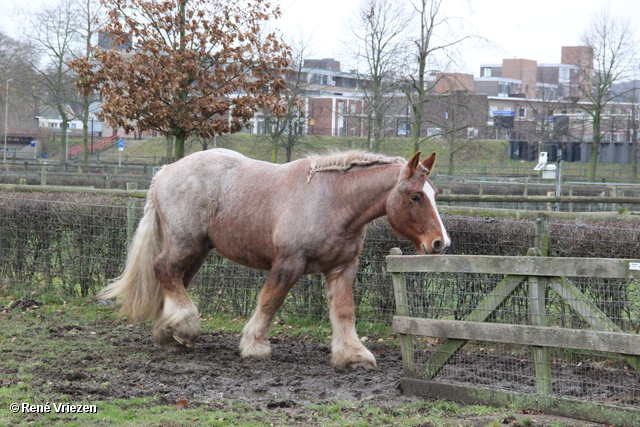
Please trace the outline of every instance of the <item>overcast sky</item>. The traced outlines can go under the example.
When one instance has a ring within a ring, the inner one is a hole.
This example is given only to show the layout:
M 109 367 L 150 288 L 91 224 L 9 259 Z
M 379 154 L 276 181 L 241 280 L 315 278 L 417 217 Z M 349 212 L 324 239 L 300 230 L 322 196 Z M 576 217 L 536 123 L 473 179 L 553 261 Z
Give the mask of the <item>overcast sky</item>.
M 604 6 L 628 18 L 633 25 L 640 24 L 640 0 L 447 0 L 445 4 L 450 8 L 446 13 L 463 18 L 475 28 L 477 34 L 495 43 L 497 47 L 483 49 L 476 47 L 467 49 L 462 55 L 467 67 L 460 70 L 478 75 L 480 63 L 501 63 L 503 58 L 520 58 L 536 60 L 540 63 L 560 63 L 561 46 L 580 45 L 580 36 L 587 25 L 591 16 Z M 301 34 L 313 41 L 313 57 L 332 57 L 346 63 L 344 43 L 347 37 L 346 23 L 363 0 L 279 0 L 283 14 L 283 18 L 275 23 L 283 32 L 297 37 Z M 16 4 L 33 9 L 44 2 L 51 4 L 57 0 L 0 0 L 0 29 L 16 38 L 13 11 Z M 639 37 L 640 31 L 635 30 Z

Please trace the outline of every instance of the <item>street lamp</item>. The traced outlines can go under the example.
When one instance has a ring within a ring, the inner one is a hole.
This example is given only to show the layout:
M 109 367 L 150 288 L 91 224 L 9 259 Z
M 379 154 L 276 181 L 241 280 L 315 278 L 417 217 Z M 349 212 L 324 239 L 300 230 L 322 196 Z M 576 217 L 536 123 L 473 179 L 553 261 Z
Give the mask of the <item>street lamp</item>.
M 10 78 L 6 81 L 5 104 L 5 117 L 4 136 L 4 140 L 3 163 L 7 164 L 6 163 L 7 159 L 7 136 L 8 114 L 8 92 L 9 82 L 13 80 Z

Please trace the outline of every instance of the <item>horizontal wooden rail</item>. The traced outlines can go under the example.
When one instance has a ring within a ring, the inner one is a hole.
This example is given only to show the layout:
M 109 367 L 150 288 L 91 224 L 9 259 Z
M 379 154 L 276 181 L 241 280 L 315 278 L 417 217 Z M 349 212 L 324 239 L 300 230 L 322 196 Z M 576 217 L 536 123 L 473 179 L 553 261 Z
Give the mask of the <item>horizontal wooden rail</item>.
M 438 196 L 438 202 L 471 202 L 475 203 L 482 202 L 505 203 L 575 203 L 579 204 L 602 203 L 629 204 L 640 204 L 640 197 L 633 197 L 567 196 L 534 196 L 512 195 L 480 195 L 442 194 Z M 98 192 L 97 189 L 92 189 L 84 187 L 62 187 L 66 190 L 57 190 L 61 187 L 23 185 L 9 184 L 0 184 L 0 190 L 9 190 L 31 192 L 45 192 L 49 191 L 56 192 Z M 146 194 L 137 193 L 131 197 L 146 197 Z M 140 193 L 144 190 L 138 190 Z
M 472 404 L 480 404 L 492 406 L 508 406 L 520 408 L 535 408 L 544 413 L 552 414 L 609 425 L 624 426 L 639 426 L 640 409 L 586 401 L 573 398 L 565 398 L 554 396 L 531 395 L 526 393 L 457 384 L 447 384 L 440 381 L 431 381 L 403 377 L 400 381 L 400 386 L 404 393 L 415 395 L 432 399 L 460 401 Z
M 52 186 L 30 185 L 4 184 L 0 184 L 0 191 L 43 192 L 74 193 L 80 193 L 101 194 L 114 195 L 139 198 L 146 198 L 147 192 L 146 190 L 130 190 L 108 189 L 100 189 L 84 187 L 64 186 Z
M 477 322 L 415 318 L 400 316 L 395 316 L 393 320 L 394 331 L 403 334 L 470 340 L 486 341 L 527 345 L 595 351 L 635 355 L 640 355 L 640 335 L 627 333 L 534 326 Z
M 393 273 L 416 272 L 438 272 L 488 274 L 537 276 L 547 276 L 616 278 L 629 279 L 640 278 L 640 260 L 634 259 L 573 258 L 537 257 L 505 256 L 500 257 L 479 255 L 414 255 L 408 256 L 388 255 L 387 260 L 387 271 Z
M 536 196 L 514 195 L 474 195 L 452 194 L 438 194 L 438 202 L 470 202 L 519 203 L 607 203 L 630 204 L 640 204 L 640 197 L 582 196 Z

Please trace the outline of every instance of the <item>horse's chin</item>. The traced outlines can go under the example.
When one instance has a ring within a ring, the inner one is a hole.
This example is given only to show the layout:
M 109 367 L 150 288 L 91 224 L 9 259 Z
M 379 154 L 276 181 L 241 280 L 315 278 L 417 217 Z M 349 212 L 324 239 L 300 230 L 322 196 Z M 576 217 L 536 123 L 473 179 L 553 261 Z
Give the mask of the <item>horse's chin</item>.
M 423 244 L 415 245 L 418 251 L 421 255 L 426 255 L 443 254 L 446 252 L 447 248 L 439 252 L 431 251 L 429 251 L 426 244 L 422 243 Z

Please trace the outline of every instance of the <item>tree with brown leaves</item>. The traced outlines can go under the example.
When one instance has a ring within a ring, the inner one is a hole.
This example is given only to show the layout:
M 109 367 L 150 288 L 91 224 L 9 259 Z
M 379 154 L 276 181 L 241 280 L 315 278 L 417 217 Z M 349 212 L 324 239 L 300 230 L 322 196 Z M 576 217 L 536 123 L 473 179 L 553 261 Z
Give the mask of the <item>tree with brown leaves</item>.
M 286 87 L 282 75 L 289 64 L 290 50 L 274 32 L 264 34 L 263 27 L 267 21 L 279 17 L 281 11 L 264 0 L 162 0 L 151 2 L 143 0 L 102 0 L 108 15 L 105 31 L 113 47 L 99 50 L 92 61 L 80 59 L 73 64 L 79 75 L 79 86 L 82 91 L 99 91 L 103 100 L 101 116 L 111 125 L 129 131 L 157 130 L 166 135 L 175 137 L 175 158 L 183 158 L 185 140 L 190 134 L 211 139 L 216 134 L 237 132 L 257 111 L 268 109 L 276 115 L 283 114 L 280 92 Z

